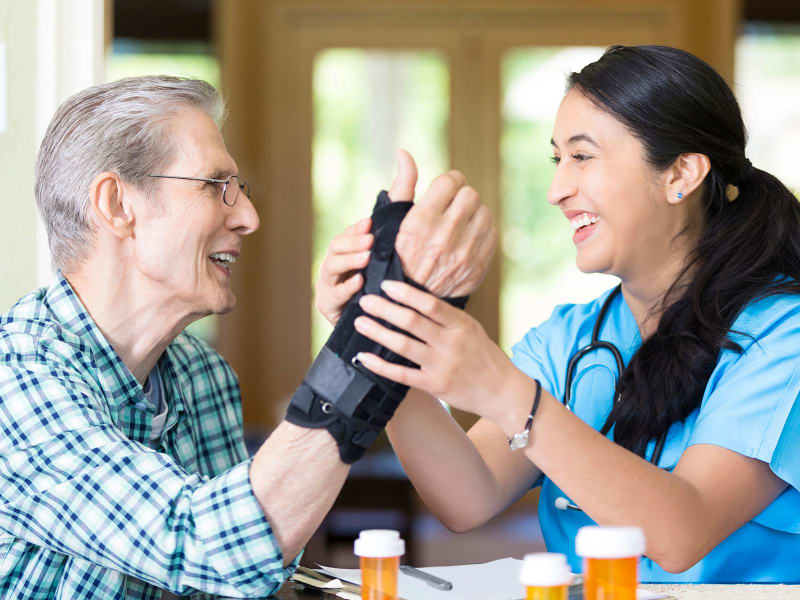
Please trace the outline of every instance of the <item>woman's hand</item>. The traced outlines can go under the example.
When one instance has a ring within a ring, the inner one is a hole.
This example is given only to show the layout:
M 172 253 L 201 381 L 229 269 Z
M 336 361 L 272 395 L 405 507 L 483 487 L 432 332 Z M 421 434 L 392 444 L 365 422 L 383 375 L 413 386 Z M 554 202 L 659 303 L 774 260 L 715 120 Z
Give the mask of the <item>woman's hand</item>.
M 370 371 L 397 382 L 423 390 L 460 409 L 494 420 L 506 409 L 500 399 L 509 397 L 512 386 L 518 387 L 525 376 L 513 366 L 506 354 L 488 337 L 480 324 L 468 314 L 447 304 L 434 296 L 401 282 L 385 281 L 382 285 L 384 292 L 395 302 L 373 295 L 363 296 L 360 300 L 361 308 L 370 315 L 382 319 L 415 336 L 416 340 L 400 332 L 390 330 L 371 318 L 363 316 L 355 320 L 355 327 L 358 332 L 419 365 L 419 369 L 392 364 L 371 353 L 359 353 L 358 358 Z
M 368 263 L 374 236 L 370 233 L 371 219 L 365 218 L 346 228 L 343 233 L 333 238 L 321 267 L 320 275 L 316 283 L 316 294 L 315 305 L 322 315 L 334 326 L 340 317 L 348 300 L 362 288 L 364 280 L 360 272 Z

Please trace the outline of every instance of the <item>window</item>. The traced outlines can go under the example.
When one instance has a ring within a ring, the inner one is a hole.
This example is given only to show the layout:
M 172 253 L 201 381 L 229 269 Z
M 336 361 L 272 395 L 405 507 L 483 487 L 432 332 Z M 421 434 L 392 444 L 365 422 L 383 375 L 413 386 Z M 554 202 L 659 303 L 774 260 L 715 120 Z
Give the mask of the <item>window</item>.
M 571 239 L 571 228 L 559 210 L 547 203 L 546 195 L 554 168 L 550 160 L 552 153 L 550 142 L 555 116 L 564 93 L 567 75 L 598 59 L 605 49 L 600 47 L 542 47 L 514 49 L 506 53 L 501 64 L 502 84 L 501 187 L 502 209 L 501 239 L 499 245 L 502 264 L 500 345 L 506 351 L 530 329 L 548 318 L 555 304 L 588 301 L 615 284 L 616 278 L 600 274 L 582 274 L 575 265 L 575 249 Z
M 797 141 L 800 137 L 800 37 L 800 25 L 770 25 L 762 23 L 746 25 L 736 47 L 736 66 L 734 90 L 740 102 L 749 136 L 749 141 L 746 149 L 748 157 L 754 165 L 775 175 L 797 195 L 800 191 L 800 171 L 797 167 Z
M 448 168 L 447 132 L 449 112 L 449 73 L 446 59 L 439 51 L 393 51 L 337 48 L 322 51 L 315 58 L 313 74 L 314 123 L 312 171 L 314 220 L 312 281 L 316 281 L 321 263 L 331 239 L 347 226 L 369 214 L 378 192 L 389 187 L 395 172 L 395 152 L 399 147 L 408 150 L 415 159 L 420 170 L 416 194 L 422 195 L 430 181 Z M 316 355 L 331 332 L 331 326 L 312 308 L 312 357 Z

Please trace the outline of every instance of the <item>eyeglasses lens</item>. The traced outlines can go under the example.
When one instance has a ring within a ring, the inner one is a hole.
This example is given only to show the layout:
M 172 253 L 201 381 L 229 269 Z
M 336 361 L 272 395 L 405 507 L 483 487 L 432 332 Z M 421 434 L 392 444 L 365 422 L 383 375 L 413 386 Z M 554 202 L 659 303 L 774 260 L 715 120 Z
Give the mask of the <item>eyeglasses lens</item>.
M 223 201 L 226 205 L 231 206 L 235 204 L 238 194 L 240 188 L 239 185 L 239 180 L 237 176 L 232 176 L 228 180 L 224 190 Z
M 245 182 L 240 180 L 238 176 L 232 176 L 228 181 L 224 191 L 223 202 L 229 206 L 233 206 L 237 200 L 240 190 L 250 199 L 250 186 Z

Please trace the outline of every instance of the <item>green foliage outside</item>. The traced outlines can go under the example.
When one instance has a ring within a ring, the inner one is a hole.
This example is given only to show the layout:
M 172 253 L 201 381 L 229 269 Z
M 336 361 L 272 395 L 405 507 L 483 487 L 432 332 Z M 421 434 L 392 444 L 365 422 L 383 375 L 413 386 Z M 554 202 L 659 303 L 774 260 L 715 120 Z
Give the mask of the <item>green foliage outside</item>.
M 326 250 L 332 238 L 349 225 L 368 215 L 379 190 L 388 189 L 395 172 L 394 154 L 399 147 L 412 153 L 420 169 L 417 196 L 421 195 L 432 179 L 448 168 L 447 129 L 449 114 L 449 72 L 445 57 L 437 51 L 403 51 L 391 52 L 357 49 L 329 49 L 316 56 L 313 75 L 314 109 L 313 162 L 312 167 L 314 218 L 312 282 L 316 280 Z M 312 356 L 316 355 L 330 333 L 332 327 L 312 308 Z

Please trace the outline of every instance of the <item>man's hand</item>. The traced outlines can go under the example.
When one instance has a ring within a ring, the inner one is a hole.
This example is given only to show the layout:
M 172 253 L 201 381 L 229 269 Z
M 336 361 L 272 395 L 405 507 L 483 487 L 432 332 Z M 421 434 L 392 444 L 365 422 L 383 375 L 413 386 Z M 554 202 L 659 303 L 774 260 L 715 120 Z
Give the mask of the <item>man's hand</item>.
M 438 297 L 455 297 L 468 295 L 475 291 L 486 275 L 497 241 L 497 230 L 493 227 L 490 211 L 480 204 L 479 195 L 472 187 L 465 185 L 465 176 L 458 171 L 453 170 L 436 178 L 420 201 L 415 204 L 402 222 L 395 244 L 406 276 L 425 287 Z M 412 200 L 417 177 L 417 169 L 412 157 L 402 149 L 397 152 L 398 174 L 388 193 L 392 200 Z
M 471 294 L 485 277 L 497 240 L 497 232 L 492 225 L 490 211 L 480 204 L 477 192 L 466 184 L 464 175 L 454 170 L 436 178 L 420 201 L 412 207 L 401 224 L 395 246 L 407 277 L 424 286 L 439 297 L 457 297 Z M 348 300 L 362 288 L 364 281 L 358 270 L 364 268 L 369 260 L 369 251 L 374 241 L 370 232 L 371 220 L 366 218 L 350 226 L 331 242 L 316 285 L 316 307 L 333 326 L 337 322 Z M 392 201 L 413 201 L 418 169 L 411 157 L 404 149 L 397 152 L 398 171 L 388 193 Z

